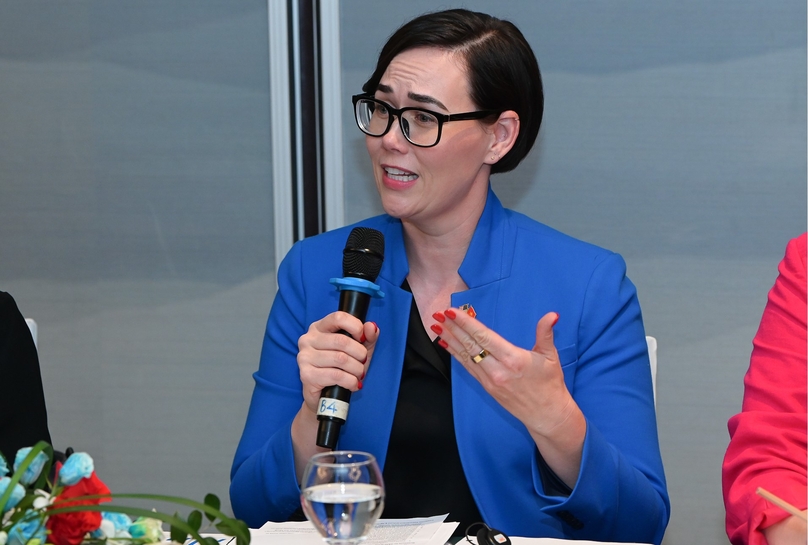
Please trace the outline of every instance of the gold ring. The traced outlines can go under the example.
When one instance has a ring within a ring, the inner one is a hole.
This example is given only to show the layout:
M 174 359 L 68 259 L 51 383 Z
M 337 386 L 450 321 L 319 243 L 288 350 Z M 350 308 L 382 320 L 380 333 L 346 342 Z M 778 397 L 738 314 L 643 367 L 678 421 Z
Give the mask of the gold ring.
M 489 355 L 489 353 L 487 350 L 483 349 L 476 355 L 471 357 L 471 359 L 475 364 L 479 364 L 485 357 Z

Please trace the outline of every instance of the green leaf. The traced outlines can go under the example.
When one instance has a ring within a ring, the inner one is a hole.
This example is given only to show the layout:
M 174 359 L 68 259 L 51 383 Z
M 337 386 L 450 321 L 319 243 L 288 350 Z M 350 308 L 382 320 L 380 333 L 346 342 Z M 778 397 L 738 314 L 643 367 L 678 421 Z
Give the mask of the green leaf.
M 218 518 L 220 522 L 215 527 L 222 533 L 237 538 L 237 545 L 250 545 L 250 530 L 243 521 L 229 517 L 211 505 L 212 501 L 206 497 L 209 503 L 205 504 L 182 497 L 151 494 L 104 494 L 100 495 L 87 495 L 56 502 L 47 509 L 47 515 L 65 512 L 84 511 L 113 512 L 122 513 L 135 517 L 142 516 L 163 521 L 188 533 L 193 539 L 202 542 L 202 538 L 197 530 L 184 520 L 178 517 L 145 509 L 106 503 L 102 505 L 84 505 L 64 507 L 65 503 L 74 502 L 78 500 L 96 500 L 101 499 L 114 502 L 125 499 L 149 500 L 188 506 L 213 517 L 212 521 Z
M 237 539 L 237 545 L 249 545 L 251 539 L 251 535 L 250 530 L 246 523 L 239 519 L 231 519 L 231 522 L 235 525 L 235 529 L 234 534 Z
M 188 515 L 187 520 L 188 523 L 194 530 L 199 531 L 202 521 L 202 514 L 199 510 L 194 510 Z
M 215 510 L 219 510 L 221 506 L 221 502 L 217 496 L 213 494 L 207 494 L 204 499 L 204 504 L 210 507 Z M 217 517 L 211 514 L 206 512 L 205 515 L 209 521 L 213 522 Z
M 239 520 L 244 526 L 247 531 L 245 532 L 239 532 L 236 538 L 236 545 L 250 545 L 250 538 L 252 537 L 250 534 L 250 530 L 244 523 Z
M 177 527 L 172 525 L 170 529 L 170 533 L 171 539 L 174 543 L 182 544 L 186 541 L 188 534 L 184 531 Z
M 204 537 L 200 545 L 220 545 L 219 543 L 215 538 L 211 537 Z
M 227 535 L 236 537 L 239 545 L 248 545 L 251 537 L 249 527 L 242 521 L 237 519 L 225 518 L 215 525 L 219 532 Z
M 183 497 L 153 494 L 116 494 L 105 497 L 110 497 L 115 500 L 120 499 L 133 499 L 157 501 L 182 505 L 197 509 L 207 514 L 223 520 L 230 518 L 218 509 L 206 504 L 192 500 Z
M 223 520 L 214 526 L 222 533 L 228 535 L 234 535 L 235 531 L 235 527 L 230 520 Z
M 126 514 L 134 518 L 141 517 L 156 519 L 167 523 L 172 527 L 176 527 L 190 535 L 199 542 L 203 539 L 201 535 L 191 527 L 181 518 L 163 513 L 142 508 L 106 504 L 102 505 L 97 504 L 85 505 L 72 505 L 64 507 L 59 507 L 55 504 L 47 509 L 47 514 L 51 515 L 70 512 L 84 511 L 91 512 L 98 512 L 121 513 Z M 80 496 L 68 500 L 73 502 L 82 500 L 90 496 Z
M 33 489 L 45 489 L 53 462 L 53 449 L 51 445 L 44 442 L 39 442 L 44 444 L 42 451 L 47 455 L 47 460 L 39 476 L 34 485 Z
M 19 511 L 28 511 L 32 509 L 33 503 L 36 497 L 36 495 L 32 493 L 25 495 L 22 500 L 18 503 L 16 509 Z

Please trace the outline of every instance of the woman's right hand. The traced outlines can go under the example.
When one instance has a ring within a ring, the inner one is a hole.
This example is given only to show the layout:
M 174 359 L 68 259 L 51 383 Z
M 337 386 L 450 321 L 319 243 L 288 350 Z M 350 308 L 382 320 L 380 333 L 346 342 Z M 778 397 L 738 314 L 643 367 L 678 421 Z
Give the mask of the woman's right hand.
M 379 333 L 378 327 L 372 322 L 363 323 L 355 317 L 345 312 L 337 311 L 310 325 L 308 331 L 299 338 L 297 359 L 303 390 L 304 402 L 292 424 L 292 437 L 297 477 L 299 483 L 307 461 L 313 454 L 327 450 L 315 444 L 318 425 L 316 414 L 322 389 L 329 386 L 338 385 L 353 392 L 361 388 Z M 348 332 L 351 337 L 337 332 L 341 330 Z
M 361 388 L 379 333 L 378 327 L 372 322 L 363 323 L 357 318 L 345 312 L 337 311 L 311 324 L 307 332 L 299 338 L 298 344 L 299 350 L 297 358 L 303 390 L 305 406 L 312 414 L 316 414 L 322 388 L 337 385 L 354 392 Z M 341 330 L 347 332 L 350 336 L 337 332 Z

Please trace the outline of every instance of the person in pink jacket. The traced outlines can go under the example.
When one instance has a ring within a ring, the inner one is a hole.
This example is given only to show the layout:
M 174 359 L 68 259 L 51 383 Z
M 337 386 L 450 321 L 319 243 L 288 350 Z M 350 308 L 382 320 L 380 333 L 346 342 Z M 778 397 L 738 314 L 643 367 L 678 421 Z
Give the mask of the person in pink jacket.
M 754 339 L 750 365 L 744 380 L 745 389 L 741 413 L 732 417 L 728 423 L 731 439 L 723 464 L 723 492 L 726 509 L 726 530 L 732 544 L 755 545 L 806 544 L 806 523 L 804 519 L 789 513 L 755 493 L 759 486 L 794 506 L 805 514 L 808 491 L 806 485 L 806 384 L 808 380 L 806 373 L 806 233 L 788 243 L 785 256 L 779 266 L 779 276 L 770 292 L 758 331 Z

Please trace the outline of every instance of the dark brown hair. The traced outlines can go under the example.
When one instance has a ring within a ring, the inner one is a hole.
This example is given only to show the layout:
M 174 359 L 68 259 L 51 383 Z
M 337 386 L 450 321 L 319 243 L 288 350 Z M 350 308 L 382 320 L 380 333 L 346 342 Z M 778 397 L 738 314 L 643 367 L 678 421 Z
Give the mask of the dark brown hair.
M 541 124 L 544 100 L 539 66 L 532 49 L 516 26 L 509 22 L 485 14 L 462 9 L 453 9 L 421 15 L 400 27 L 388 40 L 381 51 L 374 73 L 362 88 L 365 93 L 375 93 L 382 76 L 393 58 L 405 51 L 420 47 L 432 47 L 459 53 L 464 58 L 468 73 L 471 98 L 479 109 L 502 111 L 514 110 L 520 118 L 520 132 L 513 147 L 502 159 L 492 166 L 491 173 L 506 172 L 515 168 L 532 148 Z

